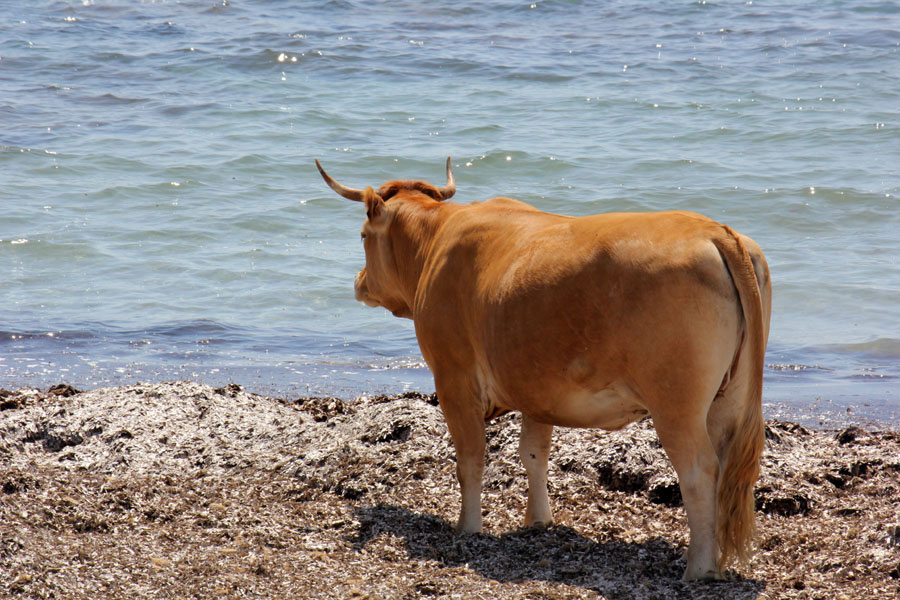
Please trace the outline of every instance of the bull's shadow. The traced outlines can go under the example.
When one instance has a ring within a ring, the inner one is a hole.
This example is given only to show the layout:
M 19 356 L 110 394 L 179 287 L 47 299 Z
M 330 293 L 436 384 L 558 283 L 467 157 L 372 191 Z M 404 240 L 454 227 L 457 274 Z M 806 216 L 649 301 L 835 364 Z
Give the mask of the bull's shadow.
M 385 534 L 402 538 L 409 559 L 435 561 L 446 567 L 466 566 L 484 577 L 501 582 L 543 581 L 564 583 L 598 592 L 605 596 L 617 598 L 657 597 L 676 598 L 718 598 L 747 599 L 756 598 L 765 587 L 764 582 L 744 579 L 717 583 L 683 583 L 680 578 L 685 567 L 681 550 L 659 537 L 640 543 L 625 542 L 614 539 L 598 542 L 585 537 L 570 527 L 556 526 L 546 529 L 524 528 L 499 535 L 457 535 L 451 524 L 437 516 L 418 513 L 389 503 L 355 509 L 361 526 L 349 541 L 357 551 L 366 548 L 379 536 Z

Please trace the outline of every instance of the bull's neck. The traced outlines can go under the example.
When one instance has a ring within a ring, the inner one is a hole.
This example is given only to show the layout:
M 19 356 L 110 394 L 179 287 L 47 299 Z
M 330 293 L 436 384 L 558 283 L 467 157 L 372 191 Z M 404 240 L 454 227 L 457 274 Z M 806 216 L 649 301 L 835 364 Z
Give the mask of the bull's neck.
M 418 203 L 405 203 L 397 208 L 391 228 L 392 249 L 400 286 L 405 300 L 411 310 L 414 305 L 416 294 L 430 248 L 441 223 L 452 207 L 448 203 L 423 205 Z

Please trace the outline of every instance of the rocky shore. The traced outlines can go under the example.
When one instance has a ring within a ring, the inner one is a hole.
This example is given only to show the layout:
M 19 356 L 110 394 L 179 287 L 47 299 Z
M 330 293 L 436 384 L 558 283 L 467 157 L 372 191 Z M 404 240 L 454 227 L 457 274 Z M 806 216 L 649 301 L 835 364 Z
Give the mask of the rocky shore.
M 414 394 L 392 397 L 277 399 L 247 393 L 235 384 L 220 389 L 187 381 L 80 391 L 64 385 L 45 390 L 0 391 L 0 597 L 25 598 L 682 598 L 900 598 L 900 433 L 893 431 L 812 431 L 792 423 L 770 420 L 757 497 L 759 535 L 757 555 L 722 584 L 681 583 L 688 532 L 676 479 L 648 419 L 618 432 L 556 429 L 551 457 L 550 486 L 557 524 L 546 530 L 522 529 L 526 480 L 517 456 L 518 417 L 510 414 L 489 425 L 484 500 L 486 534 L 460 537 L 451 530 L 460 503 L 452 447 L 435 398 Z

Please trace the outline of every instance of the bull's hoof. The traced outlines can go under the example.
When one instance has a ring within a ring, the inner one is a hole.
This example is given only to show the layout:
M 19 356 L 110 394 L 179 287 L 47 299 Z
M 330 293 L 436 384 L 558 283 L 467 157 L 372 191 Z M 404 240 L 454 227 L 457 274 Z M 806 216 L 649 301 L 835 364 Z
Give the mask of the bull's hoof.
M 541 530 L 550 528 L 553 524 L 553 520 L 551 519 L 546 521 L 535 521 L 531 523 L 525 523 L 525 528 L 535 529 L 539 529 Z
M 476 528 L 474 527 L 465 527 L 463 524 L 459 523 L 454 527 L 455 534 L 460 535 L 472 535 L 481 534 L 482 530 L 480 526 Z

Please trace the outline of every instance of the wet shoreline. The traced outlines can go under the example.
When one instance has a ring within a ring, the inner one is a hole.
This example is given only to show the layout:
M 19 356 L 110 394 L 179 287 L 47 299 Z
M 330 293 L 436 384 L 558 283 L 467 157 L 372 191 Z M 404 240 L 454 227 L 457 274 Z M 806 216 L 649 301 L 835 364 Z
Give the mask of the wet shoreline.
M 193 365 L 174 367 L 155 367 L 139 366 L 100 368 L 93 366 L 81 372 L 70 370 L 67 377 L 60 377 L 57 366 L 47 366 L 47 373 L 24 378 L 0 375 L 0 388 L 44 390 L 58 384 L 70 385 L 83 390 L 172 381 L 195 381 L 219 387 L 238 381 L 249 391 L 271 397 L 296 398 L 315 396 L 333 396 L 349 402 L 361 396 L 409 393 L 431 394 L 435 391 L 430 370 L 409 360 L 410 365 L 386 363 L 375 368 L 371 365 L 340 363 L 260 365 L 236 367 Z M 850 426 L 873 430 L 895 429 L 900 423 L 900 388 L 895 377 L 867 380 L 827 380 L 803 370 L 774 369 L 768 364 L 763 394 L 763 411 L 766 418 L 796 422 L 810 429 L 834 431 Z

